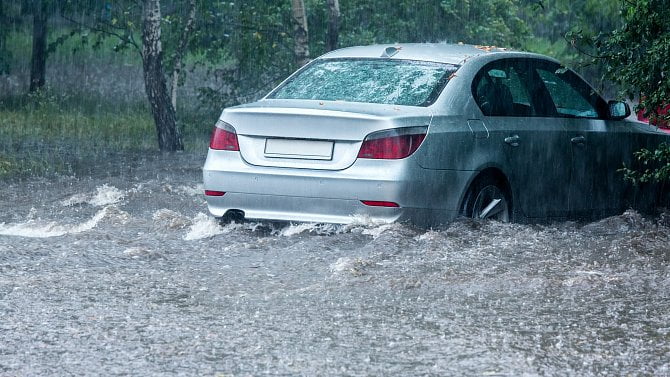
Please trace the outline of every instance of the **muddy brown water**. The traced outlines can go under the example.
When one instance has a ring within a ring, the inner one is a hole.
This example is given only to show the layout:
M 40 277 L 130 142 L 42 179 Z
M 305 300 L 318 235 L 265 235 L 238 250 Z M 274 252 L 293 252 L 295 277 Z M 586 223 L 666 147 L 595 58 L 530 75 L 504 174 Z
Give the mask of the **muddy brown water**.
M 364 221 L 349 226 L 255 223 L 220 225 L 206 214 L 201 185 L 202 156 L 179 154 L 175 156 L 150 156 L 139 162 L 108 162 L 86 177 L 64 177 L 0 183 L 0 375 L 210 375 L 214 376 L 299 375 L 434 375 L 439 376 L 670 375 L 670 230 L 666 215 L 647 219 L 632 211 L 589 224 L 563 223 L 542 226 L 459 221 L 444 229 L 426 230 L 404 225 L 377 225 Z

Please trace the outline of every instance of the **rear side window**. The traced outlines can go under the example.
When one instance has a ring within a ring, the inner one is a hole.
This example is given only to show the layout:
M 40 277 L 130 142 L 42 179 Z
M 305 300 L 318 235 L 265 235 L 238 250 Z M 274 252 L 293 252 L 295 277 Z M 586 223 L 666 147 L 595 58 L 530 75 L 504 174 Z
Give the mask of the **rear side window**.
M 473 87 L 474 97 L 483 114 L 487 116 L 534 116 L 534 111 L 527 88 L 518 72 L 516 67 L 506 61 L 486 66 L 477 76 Z
M 457 70 L 458 66 L 447 64 L 418 61 L 387 59 L 330 59 L 315 61 L 270 94 L 267 98 L 282 99 L 304 99 L 372 103 L 415 106 L 428 106 L 435 101 L 448 81 L 449 77 Z

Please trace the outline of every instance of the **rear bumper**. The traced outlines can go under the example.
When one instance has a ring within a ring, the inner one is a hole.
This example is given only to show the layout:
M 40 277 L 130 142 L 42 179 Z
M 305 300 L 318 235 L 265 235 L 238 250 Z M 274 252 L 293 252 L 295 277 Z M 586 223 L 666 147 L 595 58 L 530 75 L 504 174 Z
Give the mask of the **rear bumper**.
M 352 223 L 362 218 L 382 222 L 408 221 L 419 225 L 432 225 L 449 222 L 457 216 L 462 193 L 474 172 L 446 170 L 430 170 L 421 168 L 411 157 L 403 160 L 372 160 L 360 159 L 347 169 L 339 170 L 319 170 L 254 166 L 245 162 L 237 152 L 210 150 L 203 170 L 204 189 L 227 192 L 223 197 L 206 197 L 210 212 L 215 216 L 222 216 L 231 210 L 242 210 L 246 218 L 261 219 L 334 223 Z M 399 208 L 365 206 L 360 200 L 387 201 L 398 203 Z

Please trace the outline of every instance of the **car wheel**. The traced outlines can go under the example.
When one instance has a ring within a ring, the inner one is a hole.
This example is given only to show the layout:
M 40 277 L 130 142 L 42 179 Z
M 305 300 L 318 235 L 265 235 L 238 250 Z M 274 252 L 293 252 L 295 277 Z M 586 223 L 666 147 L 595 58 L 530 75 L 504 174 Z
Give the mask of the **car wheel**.
M 463 214 L 467 217 L 481 220 L 490 219 L 502 222 L 509 222 L 511 218 L 511 200 L 505 185 L 498 180 L 492 177 L 484 177 L 483 179 L 479 179 L 471 188 L 466 198 L 463 208 Z

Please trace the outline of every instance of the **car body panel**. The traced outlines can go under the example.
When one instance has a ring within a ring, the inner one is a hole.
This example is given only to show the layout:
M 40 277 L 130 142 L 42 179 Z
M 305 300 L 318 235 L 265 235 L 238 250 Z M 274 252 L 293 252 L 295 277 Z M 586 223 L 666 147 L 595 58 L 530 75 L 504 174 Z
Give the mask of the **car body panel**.
M 314 169 L 337 170 L 345 169 L 354 163 L 363 140 L 370 133 L 391 128 L 421 126 L 430 126 L 430 110 L 407 106 L 372 105 L 365 109 L 355 105 L 326 101 L 301 100 L 297 101 L 277 100 L 256 102 L 256 106 L 237 107 L 224 110 L 220 119 L 234 127 L 238 135 L 242 157 L 251 165 Z M 266 156 L 266 142 L 268 138 L 329 141 L 335 143 L 331 159 L 292 158 L 290 159 Z
M 548 118 L 535 118 L 532 123 L 523 118 L 511 117 L 487 117 L 485 122 L 491 134 L 490 143 L 485 148 L 490 150 L 488 158 L 492 161 L 499 161 L 512 187 L 517 188 L 523 187 L 523 192 L 518 191 L 516 204 L 526 217 L 558 217 L 567 215 L 566 197 L 569 191 L 569 185 L 561 184 L 570 180 L 571 167 L 570 142 L 567 130 L 561 120 Z M 543 132 L 537 132 L 539 126 Z
M 476 172 L 422 169 L 413 159 L 389 160 L 382 161 L 359 159 L 351 168 L 339 171 L 331 171 L 312 169 L 261 167 L 250 166 L 236 151 L 209 151 L 203 170 L 204 186 L 209 190 L 224 191 L 226 195 L 219 197 L 207 197 L 210 212 L 219 218 L 231 210 L 243 210 L 248 217 L 298 221 L 351 222 L 356 220 L 347 216 L 366 216 L 381 221 L 391 221 L 406 219 L 418 224 L 451 221 L 458 215 L 457 207 L 460 198 L 453 193 L 461 193 Z M 364 206 L 360 200 L 388 201 L 400 204 L 400 208 L 385 208 Z M 324 206 L 317 204 L 322 200 L 334 205 Z M 263 217 L 262 213 L 275 213 L 274 217 Z

